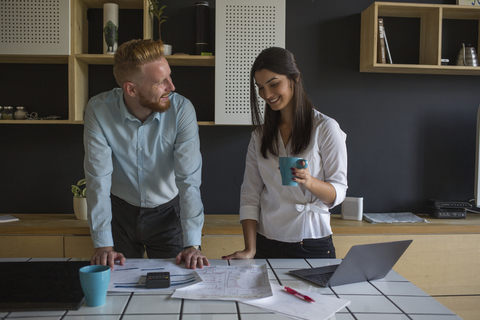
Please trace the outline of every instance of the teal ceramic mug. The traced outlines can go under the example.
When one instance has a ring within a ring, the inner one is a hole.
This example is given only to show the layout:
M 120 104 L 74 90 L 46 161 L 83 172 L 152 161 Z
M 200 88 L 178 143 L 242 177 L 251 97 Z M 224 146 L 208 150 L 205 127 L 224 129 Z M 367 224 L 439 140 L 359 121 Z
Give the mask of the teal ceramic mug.
M 104 305 L 106 302 L 106 298 L 109 284 L 110 280 L 110 275 L 111 271 L 109 266 L 97 265 L 91 265 L 80 268 L 79 273 L 80 280 L 81 284 L 85 297 L 87 306 L 92 307 L 96 307 Z
M 279 160 L 279 165 L 281 173 L 282 181 L 282 185 L 287 186 L 295 186 L 299 185 L 293 180 L 293 176 L 291 168 L 294 167 L 299 169 L 303 169 L 308 167 L 308 162 L 306 159 L 294 157 L 280 157 Z M 306 162 L 304 166 L 300 165 L 301 161 L 302 161 Z

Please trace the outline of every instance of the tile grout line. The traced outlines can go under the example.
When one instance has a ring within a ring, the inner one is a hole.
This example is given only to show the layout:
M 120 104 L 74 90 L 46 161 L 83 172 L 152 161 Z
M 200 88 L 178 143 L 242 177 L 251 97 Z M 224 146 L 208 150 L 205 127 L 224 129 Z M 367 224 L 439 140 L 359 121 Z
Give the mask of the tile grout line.
M 130 302 L 133 297 L 134 293 L 132 291 L 129 296 L 129 299 L 128 299 L 126 304 L 120 316 L 119 320 L 122 320 L 128 307 Z
M 309 268 L 313 268 L 313 266 L 308 262 L 307 258 L 304 258 L 304 261 L 311 267 Z
M 349 313 L 355 320 L 359 320 L 358 319 L 353 312 L 348 306 L 345 306 L 345 308 Z M 337 293 L 333 289 L 329 284 L 328 287 L 338 299 L 341 299 Z
M 179 318 L 179 320 L 182 320 L 183 318 L 183 312 L 185 299 L 182 299 L 181 304 Z
M 239 302 L 237 301 L 233 301 L 235 302 L 238 320 L 241 320 L 241 315 L 239 306 Z
M 59 320 L 63 320 L 67 314 L 68 312 L 69 311 L 65 311 L 62 316 L 61 316 Z
M 279 284 L 280 285 L 282 286 L 283 285 L 275 270 L 268 259 L 265 259 L 270 267 L 276 278 Z
M 409 313 L 407 313 L 395 303 L 382 291 L 373 284 L 372 282 L 368 281 L 368 283 L 374 287 L 377 290 L 389 301 L 402 312 L 406 315 L 408 319 L 412 320 L 414 319 L 407 314 Z

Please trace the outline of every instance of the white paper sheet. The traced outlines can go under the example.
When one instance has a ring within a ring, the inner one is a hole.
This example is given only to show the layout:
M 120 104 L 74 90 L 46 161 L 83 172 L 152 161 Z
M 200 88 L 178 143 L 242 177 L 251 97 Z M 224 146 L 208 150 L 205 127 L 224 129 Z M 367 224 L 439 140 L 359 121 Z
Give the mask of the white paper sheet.
M 318 293 L 294 289 L 297 291 L 315 300 L 315 302 L 308 302 L 288 293 L 283 289 L 284 287 L 275 284 L 271 284 L 273 296 L 261 299 L 240 301 L 242 303 L 271 311 L 280 314 L 298 319 L 315 320 L 323 320 L 328 319 L 334 315 L 334 314 L 350 304 L 349 300 L 340 299 L 333 296 L 322 295 Z
M 197 272 L 191 269 L 186 269 L 185 264 L 177 265 L 176 266 L 175 259 L 164 259 L 160 260 L 152 259 L 127 259 L 124 266 L 116 265 L 112 271 L 108 291 L 111 292 L 172 292 L 176 289 L 191 285 L 202 281 Z M 147 289 L 145 286 L 147 272 L 170 272 L 171 285 L 170 288 L 158 289 Z
M 425 223 L 429 222 L 425 219 L 421 218 L 410 212 L 398 212 L 394 213 L 364 213 L 363 218 L 367 221 L 373 223 L 371 224 L 378 223 L 419 223 L 417 222 Z
M 203 282 L 177 290 L 171 298 L 196 299 L 234 300 L 239 301 L 246 299 L 256 299 L 271 296 L 272 292 L 268 277 L 268 273 L 266 265 L 260 266 L 256 265 L 248 266 L 212 266 L 197 270 Z

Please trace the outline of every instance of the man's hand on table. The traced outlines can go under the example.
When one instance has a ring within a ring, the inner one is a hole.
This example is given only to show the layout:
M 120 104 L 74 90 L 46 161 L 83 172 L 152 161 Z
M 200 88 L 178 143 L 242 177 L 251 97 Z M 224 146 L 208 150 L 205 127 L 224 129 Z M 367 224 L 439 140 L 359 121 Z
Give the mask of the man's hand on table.
M 189 247 L 187 248 L 186 248 L 176 256 L 176 261 L 177 265 L 184 261 L 186 265 L 187 269 L 195 269 L 196 267 L 203 268 L 203 266 L 208 266 L 210 265 L 208 260 L 204 254 L 198 249 L 196 249 L 193 247 Z
M 91 261 L 91 265 L 108 265 L 112 270 L 114 267 L 115 261 L 117 261 L 123 266 L 126 260 L 126 259 L 122 253 L 114 251 L 113 247 L 100 247 L 94 249 L 94 253 L 92 256 Z

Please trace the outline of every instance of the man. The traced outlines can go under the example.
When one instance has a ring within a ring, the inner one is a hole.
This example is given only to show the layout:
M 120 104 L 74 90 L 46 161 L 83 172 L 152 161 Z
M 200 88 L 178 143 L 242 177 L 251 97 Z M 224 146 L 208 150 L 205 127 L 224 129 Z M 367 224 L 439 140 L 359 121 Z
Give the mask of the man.
M 120 46 L 115 53 L 113 70 L 116 81 L 120 87 L 93 97 L 87 105 L 84 124 L 85 168 L 89 224 L 95 250 L 90 263 L 114 266 L 115 260 L 123 264 L 127 258 L 143 258 L 146 249 L 149 258 L 176 258 L 177 265 L 184 260 L 187 268 L 202 267 L 210 263 L 200 250 L 201 234 L 204 220 L 203 205 L 200 197 L 201 171 L 202 162 L 199 144 L 198 127 L 194 108 L 189 100 L 174 92 L 175 88 L 170 77 L 171 70 L 163 54 L 163 42 L 148 40 L 132 40 Z

